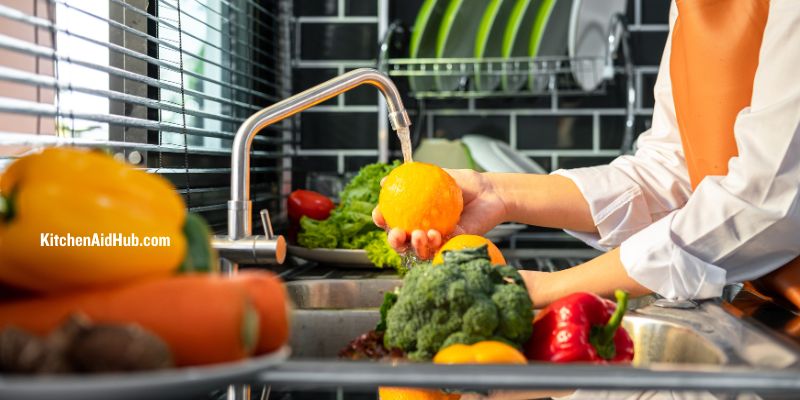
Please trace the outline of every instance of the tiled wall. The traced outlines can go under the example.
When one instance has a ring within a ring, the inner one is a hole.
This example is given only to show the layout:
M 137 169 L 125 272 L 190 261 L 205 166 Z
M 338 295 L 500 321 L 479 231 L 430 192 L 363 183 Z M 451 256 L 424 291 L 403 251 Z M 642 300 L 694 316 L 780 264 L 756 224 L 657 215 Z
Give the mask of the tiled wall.
M 421 119 L 412 114 L 413 123 L 422 125 L 422 136 L 456 138 L 472 132 L 503 139 L 549 169 L 578 167 L 606 163 L 618 154 L 624 126 L 624 79 L 619 78 L 607 86 L 605 94 L 594 96 L 563 97 L 554 105 L 549 98 L 492 99 L 469 101 L 428 101 L 426 117 Z M 294 0 L 295 23 L 294 91 L 300 91 L 353 68 L 375 65 L 378 50 L 379 14 L 386 12 L 389 20 L 401 19 L 406 27 L 411 26 L 423 0 Z M 305 171 L 344 173 L 354 171 L 364 164 L 375 161 L 377 156 L 377 92 L 371 86 L 350 92 L 304 112 L 299 118 L 298 157 L 294 163 L 295 187 L 305 184 Z M 632 35 L 632 49 L 635 66 L 637 134 L 649 127 L 653 104 L 652 90 L 668 30 L 669 0 L 629 0 L 627 13 Z M 406 90 L 407 84 L 399 77 L 397 82 L 401 90 Z M 413 110 L 417 104 L 409 98 L 406 106 Z M 397 141 L 392 136 L 391 145 L 396 155 Z M 398 57 L 407 54 L 406 49 L 399 49 Z

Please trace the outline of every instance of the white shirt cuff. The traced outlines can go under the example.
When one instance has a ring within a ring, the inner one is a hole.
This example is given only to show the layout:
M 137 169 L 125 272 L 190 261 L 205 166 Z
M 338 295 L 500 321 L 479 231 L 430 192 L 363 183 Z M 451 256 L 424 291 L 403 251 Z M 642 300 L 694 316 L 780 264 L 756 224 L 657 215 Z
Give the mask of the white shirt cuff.
M 601 166 L 566 170 L 561 169 L 551 173 L 569 178 L 574 182 L 589 205 L 593 221 L 597 229 L 597 233 L 576 232 L 567 230 L 569 234 L 600 250 L 609 250 L 617 247 L 626 239 L 652 222 L 644 196 L 640 187 L 624 173 L 611 166 Z
M 651 290 L 666 298 L 679 300 L 711 298 L 720 296 L 726 281 L 726 270 L 703 261 L 678 246 L 672 239 L 671 225 L 676 213 L 675 211 L 632 236 L 621 244 L 620 251 L 621 262 L 631 278 Z

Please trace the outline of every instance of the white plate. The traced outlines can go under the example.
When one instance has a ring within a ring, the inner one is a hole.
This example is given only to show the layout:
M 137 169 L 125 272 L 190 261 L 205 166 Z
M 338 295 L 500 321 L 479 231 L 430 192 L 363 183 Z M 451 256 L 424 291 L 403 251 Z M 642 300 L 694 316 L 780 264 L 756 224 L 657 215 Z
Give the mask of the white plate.
M 571 15 L 573 0 L 554 0 L 545 1 L 539 11 L 531 37 L 530 50 L 530 56 L 534 58 L 562 58 L 567 55 L 568 51 L 569 23 Z M 533 91 L 541 91 L 546 89 L 550 78 L 547 74 L 536 76 L 534 71 L 530 71 L 529 86 Z
M 290 351 L 288 347 L 284 347 L 273 353 L 236 362 L 206 366 L 190 367 L 148 372 L 91 375 L 12 376 L 0 376 L 0 399 L 29 400 L 94 400 L 124 400 L 190 398 L 202 397 L 212 391 L 225 388 L 230 384 L 245 384 L 253 382 L 255 376 L 267 369 L 283 362 L 289 357 Z
M 574 0 L 570 20 L 570 25 L 568 43 L 570 58 L 584 60 L 573 62 L 571 68 L 576 81 L 580 87 L 587 91 L 595 90 L 603 80 L 603 62 L 597 62 L 598 58 L 605 57 L 608 39 L 608 30 L 611 18 L 615 14 L 625 12 L 626 0 Z
M 529 57 L 529 49 L 531 34 L 539 8 L 541 7 L 543 0 L 517 0 L 509 18 L 503 37 L 503 58 L 522 58 Z M 528 80 L 527 73 L 524 72 L 529 70 L 527 62 L 523 62 L 513 68 L 514 73 L 508 73 L 502 76 L 501 80 L 503 91 L 516 91 L 522 88 Z
M 467 0 L 450 0 L 439 29 L 436 54 L 436 58 L 468 58 L 474 55 L 475 40 L 485 8 Z M 466 73 L 464 76 L 452 75 L 445 76 L 437 75 L 435 80 L 439 91 L 454 91 L 460 87 L 462 79 L 466 78 Z M 446 70 L 448 65 L 439 66 Z
M 480 135 L 467 135 L 462 138 L 462 142 L 466 145 L 469 150 L 472 157 L 477 165 L 487 172 L 507 172 L 543 174 L 548 173 L 540 165 L 529 158 L 514 150 L 505 142 Z
M 439 27 L 447 5 L 446 0 L 425 0 L 420 9 L 416 18 L 412 33 L 410 47 L 410 58 L 434 58 L 436 54 L 436 45 Z M 420 92 L 434 90 L 436 83 L 435 78 L 431 76 L 419 76 L 415 77 L 410 77 L 409 82 L 410 87 L 413 92 Z
M 377 268 L 368 258 L 365 250 L 361 249 L 335 249 L 317 248 L 311 249 L 299 246 L 288 245 L 288 254 L 303 259 L 336 266 L 356 268 Z
M 502 56 L 502 45 L 503 37 L 509 17 L 515 2 L 511 0 L 492 0 L 487 7 L 481 20 L 475 42 L 474 57 L 478 59 L 489 58 L 498 58 Z M 490 65 L 486 64 L 482 64 L 483 70 L 477 70 L 474 77 L 474 86 L 477 91 L 491 91 L 496 89 L 500 84 L 500 76 L 491 74 L 486 71 Z M 497 68 L 496 64 L 492 63 L 492 68 Z

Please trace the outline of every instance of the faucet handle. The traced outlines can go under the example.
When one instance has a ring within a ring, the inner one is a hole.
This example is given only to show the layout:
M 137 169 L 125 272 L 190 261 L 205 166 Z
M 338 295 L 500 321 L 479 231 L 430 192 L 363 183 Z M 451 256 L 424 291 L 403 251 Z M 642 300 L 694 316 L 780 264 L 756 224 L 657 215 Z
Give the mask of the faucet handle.
M 268 209 L 261 209 L 260 212 L 260 216 L 266 239 L 271 240 L 275 237 L 269 213 Z

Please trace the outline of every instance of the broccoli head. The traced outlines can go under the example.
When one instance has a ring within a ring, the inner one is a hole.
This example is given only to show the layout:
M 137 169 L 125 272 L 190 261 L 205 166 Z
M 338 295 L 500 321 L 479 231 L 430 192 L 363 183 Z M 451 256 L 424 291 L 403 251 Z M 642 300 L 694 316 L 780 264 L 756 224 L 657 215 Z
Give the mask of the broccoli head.
M 532 327 L 532 304 L 522 279 L 517 270 L 509 266 L 492 267 L 486 246 L 478 248 L 444 252 L 444 263 L 436 266 L 426 263 L 416 266 L 406 274 L 396 302 L 387 313 L 384 342 L 387 348 L 402 349 L 412 360 L 429 360 L 441 349 L 455 343 L 471 344 L 484 340 L 499 340 L 518 347 L 529 338 Z

